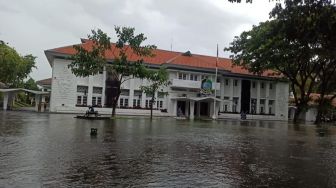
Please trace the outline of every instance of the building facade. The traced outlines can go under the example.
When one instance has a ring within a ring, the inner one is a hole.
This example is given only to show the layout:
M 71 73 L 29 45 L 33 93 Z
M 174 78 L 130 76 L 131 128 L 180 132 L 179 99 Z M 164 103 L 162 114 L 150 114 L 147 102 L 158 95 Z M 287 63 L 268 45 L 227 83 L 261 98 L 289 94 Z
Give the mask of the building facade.
M 216 57 L 193 54 L 189 52 L 185 53 L 160 50 L 153 51 L 156 56 L 144 59 L 145 64 L 152 69 L 156 69 L 164 65 L 169 73 L 169 79 L 171 83 L 168 87 L 163 88 L 163 92 L 168 92 L 168 96 L 160 92 L 155 93 L 156 101 L 154 105 L 156 115 L 177 116 L 185 116 L 191 119 L 198 117 L 210 117 L 214 116 L 224 118 L 239 117 L 241 112 L 248 114 L 248 118 L 279 120 L 287 120 L 288 114 L 288 82 L 274 75 L 272 72 L 268 71 L 261 75 L 254 75 L 241 67 L 232 65 L 231 60 L 224 58 L 219 58 L 217 63 L 218 71 L 217 80 L 215 75 L 216 65 Z M 68 67 L 71 61 L 67 58 L 75 53 L 73 47 L 69 46 L 44 51 L 52 68 L 52 87 L 50 99 L 50 112 L 84 112 L 88 106 L 96 106 L 99 113 L 111 113 L 111 109 L 109 105 L 110 94 L 108 86 L 109 76 L 105 70 L 96 75 L 82 78 L 74 75 Z M 149 84 L 144 80 L 135 78 L 129 80 L 122 84 L 122 89 L 118 104 L 117 113 L 139 115 L 149 113 L 150 97 L 140 90 L 140 86 Z M 202 84 L 205 80 L 211 83 L 211 93 L 206 93 L 202 92 Z M 90 41 L 84 40 L 81 45 L 92 45 Z M 106 58 L 113 61 L 113 56 Z

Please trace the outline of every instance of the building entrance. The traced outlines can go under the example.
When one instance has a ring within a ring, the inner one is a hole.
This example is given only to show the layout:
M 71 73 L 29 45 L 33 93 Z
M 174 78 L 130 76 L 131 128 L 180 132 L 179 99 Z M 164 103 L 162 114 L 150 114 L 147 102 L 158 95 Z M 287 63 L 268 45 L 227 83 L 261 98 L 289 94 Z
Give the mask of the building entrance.
M 250 99 L 251 91 L 250 93 L 251 89 L 250 90 L 251 86 L 251 82 L 248 80 L 242 80 L 241 93 L 241 112 L 248 113 L 250 112 Z
M 177 115 L 176 113 L 177 116 L 184 115 L 182 116 L 187 116 L 186 112 L 185 114 L 186 110 L 186 101 L 177 101 Z M 183 114 L 180 114 L 181 113 Z

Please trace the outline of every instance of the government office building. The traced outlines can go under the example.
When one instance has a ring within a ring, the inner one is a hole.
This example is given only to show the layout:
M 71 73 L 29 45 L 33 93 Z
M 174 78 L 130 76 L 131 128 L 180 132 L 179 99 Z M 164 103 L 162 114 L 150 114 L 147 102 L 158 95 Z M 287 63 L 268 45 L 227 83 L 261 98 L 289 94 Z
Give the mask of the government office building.
M 157 49 L 153 51 L 155 57 L 145 57 L 144 62 L 148 67 L 156 69 L 163 65 L 169 73 L 169 79 L 171 84 L 162 90 L 169 93 L 166 95 L 160 92 L 155 93 L 156 101 L 154 105 L 155 110 L 154 115 L 165 116 L 174 116 L 181 115 L 190 119 L 201 117 L 212 117 L 215 115 L 219 118 L 239 118 L 242 111 L 246 113 L 248 118 L 255 119 L 288 120 L 288 104 L 289 86 L 287 81 L 270 71 L 266 71 L 261 75 L 252 74 L 242 67 L 238 66 L 233 66 L 231 60 L 226 58 L 219 58 L 217 63 L 218 73 L 217 79 L 215 78 L 216 62 L 216 57 L 194 54 L 188 51 L 184 53 Z M 72 45 L 53 49 L 46 50 L 45 53 L 52 69 L 52 74 L 50 104 L 50 112 L 77 113 L 81 113 L 86 111 L 88 106 L 95 106 L 99 113 L 111 113 L 111 89 L 108 83 L 112 81 L 110 76 L 105 70 L 96 75 L 87 77 L 76 77 L 68 67 L 71 61 L 69 57 L 75 53 Z M 140 86 L 149 84 L 146 80 L 135 78 L 127 81 L 122 84 L 120 97 L 118 103 L 117 114 L 138 115 L 142 115 L 149 114 L 150 97 L 140 90 Z M 211 84 L 210 88 L 212 92 L 204 94 L 202 84 L 205 81 Z M 115 45 L 112 43 L 112 51 L 107 53 L 107 59 L 113 63 Z M 83 39 L 80 45 L 86 48 L 92 45 L 92 41 Z M 137 58 L 128 50 L 128 55 L 131 61 Z

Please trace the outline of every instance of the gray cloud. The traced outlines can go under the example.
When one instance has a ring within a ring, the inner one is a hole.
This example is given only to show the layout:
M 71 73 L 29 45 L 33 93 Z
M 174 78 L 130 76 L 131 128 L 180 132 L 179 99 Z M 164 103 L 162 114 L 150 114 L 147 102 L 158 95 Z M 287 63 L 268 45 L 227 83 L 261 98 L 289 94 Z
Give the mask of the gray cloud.
M 0 0 L 0 38 L 16 48 L 22 54 L 31 53 L 38 57 L 37 69 L 30 75 L 36 79 L 51 77 L 51 69 L 46 59 L 43 50 L 79 43 L 79 39 L 87 36 L 91 29 L 100 28 L 111 35 L 115 41 L 114 29 L 115 25 L 135 27 L 137 32 L 143 32 L 148 38 L 147 43 L 155 44 L 159 48 L 169 50 L 172 42 L 174 51 L 185 51 L 189 50 L 193 53 L 216 55 L 216 43 L 220 44 L 220 56 L 229 56 L 221 50 L 231 42 L 234 36 L 249 28 L 254 24 L 267 19 L 273 4 L 262 0 L 257 0 L 252 4 L 232 4 L 224 0 L 119 0 L 60 0 L 56 1 L 48 0 L 36 0 L 32 1 L 22 0 Z

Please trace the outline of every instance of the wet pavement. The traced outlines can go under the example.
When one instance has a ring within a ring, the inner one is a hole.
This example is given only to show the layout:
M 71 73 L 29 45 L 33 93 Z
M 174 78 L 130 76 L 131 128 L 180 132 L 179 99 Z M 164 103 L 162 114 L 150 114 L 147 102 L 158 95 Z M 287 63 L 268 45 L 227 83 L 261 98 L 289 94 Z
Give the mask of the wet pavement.
M 54 114 L 43 114 L 23 112 L 6 112 L 0 111 L 0 187 L 259 187 L 336 187 L 336 127 L 332 126 L 321 128 L 311 125 L 293 125 L 286 122 L 262 121 L 239 121 L 235 120 L 211 121 L 194 121 L 176 120 L 172 118 L 161 118 L 155 119 L 151 122 L 146 118 L 120 118 L 113 120 L 90 120 L 74 119 L 74 115 Z M 97 128 L 99 134 L 95 137 L 90 136 L 90 128 Z

